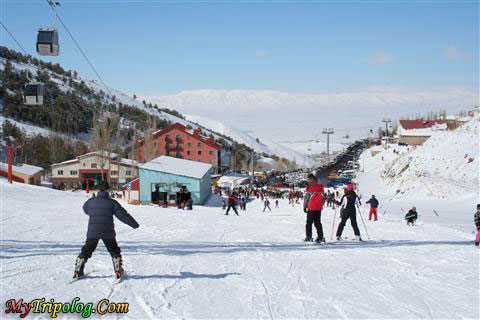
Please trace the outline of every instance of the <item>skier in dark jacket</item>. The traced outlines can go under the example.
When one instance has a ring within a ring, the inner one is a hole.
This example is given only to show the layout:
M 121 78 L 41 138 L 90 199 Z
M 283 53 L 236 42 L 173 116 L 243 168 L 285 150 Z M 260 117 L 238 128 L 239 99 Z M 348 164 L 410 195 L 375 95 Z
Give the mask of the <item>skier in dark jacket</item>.
M 115 237 L 114 221 L 113 216 L 116 216 L 119 220 L 135 229 L 140 226 L 135 220 L 117 201 L 110 198 L 108 192 L 109 186 L 106 181 L 100 181 L 97 186 L 99 191 L 96 197 L 88 199 L 83 206 L 83 210 L 89 217 L 87 236 L 86 242 L 76 260 L 75 267 L 74 278 L 80 277 L 84 275 L 84 269 L 86 262 L 92 255 L 100 239 L 101 239 L 107 248 L 112 258 L 115 274 L 119 278 L 124 272 L 122 262 L 121 251 L 117 244 Z
M 377 210 L 379 203 L 374 194 L 366 203 L 371 205 L 370 206 L 369 220 L 371 220 L 373 214 L 374 218 L 374 222 L 378 220 L 377 215 Z
M 477 229 L 475 244 L 477 246 L 479 246 L 480 244 L 480 204 L 477 204 L 477 210 L 474 216 L 474 222 Z
M 271 213 L 270 202 L 268 199 L 268 198 L 265 198 L 263 211 L 264 213 L 267 208 L 268 208 Z
M 409 225 L 413 226 L 415 222 L 418 218 L 418 214 L 416 210 L 416 207 L 412 207 L 412 209 L 406 214 L 405 219 L 407 221 L 407 225 Z
M 362 241 L 360 233 L 356 219 L 356 205 L 359 204 L 361 205 L 359 198 L 353 189 L 353 185 L 349 185 L 346 190 L 344 195 L 342 196 L 341 201 L 337 202 L 338 206 L 342 206 L 345 200 L 345 206 L 341 208 L 340 212 L 341 216 L 341 221 L 339 225 L 337 230 L 336 235 L 337 240 L 341 240 L 341 236 L 343 232 L 344 227 L 348 219 L 350 219 L 353 230 L 357 241 Z
M 236 210 L 236 205 L 238 201 L 238 199 L 235 192 L 232 192 L 228 199 L 228 205 L 227 210 L 225 214 L 226 215 L 228 215 L 229 212 L 231 208 L 232 208 L 237 216 L 239 215 L 237 209 Z

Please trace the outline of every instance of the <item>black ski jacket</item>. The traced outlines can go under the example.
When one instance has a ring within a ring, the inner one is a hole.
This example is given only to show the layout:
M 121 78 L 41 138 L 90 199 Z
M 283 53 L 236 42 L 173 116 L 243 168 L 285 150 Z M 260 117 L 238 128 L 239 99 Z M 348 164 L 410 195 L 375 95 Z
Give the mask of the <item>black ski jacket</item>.
M 116 235 L 114 227 L 114 221 L 113 216 L 115 215 L 119 220 L 133 228 L 137 228 L 140 226 L 135 219 L 115 200 L 110 198 L 107 192 L 98 192 L 97 196 L 86 201 L 83 207 L 84 212 L 89 216 L 89 219 L 87 235 L 87 239 L 110 239 L 115 238 Z
M 405 220 L 414 219 L 412 220 L 417 220 L 418 216 L 417 212 L 415 210 L 415 212 L 411 210 L 408 210 L 410 211 L 406 214 L 405 219 Z
M 480 228 L 480 210 L 477 210 L 474 216 L 474 222 L 477 228 Z
M 374 209 L 378 208 L 379 203 L 377 199 L 372 197 L 373 198 L 371 198 L 365 203 L 370 204 L 371 209 L 372 208 L 376 208 Z
M 342 206 L 345 198 L 346 200 L 346 204 L 344 208 L 343 209 L 343 213 L 346 214 L 352 214 L 356 213 L 355 205 L 357 204 L 357 200 L 359 205 L 361 205 L 359 198 L 356 193 L 352 190 L 348 190 L 342 197 L 340 202 L 336 203 L 340 206 Z

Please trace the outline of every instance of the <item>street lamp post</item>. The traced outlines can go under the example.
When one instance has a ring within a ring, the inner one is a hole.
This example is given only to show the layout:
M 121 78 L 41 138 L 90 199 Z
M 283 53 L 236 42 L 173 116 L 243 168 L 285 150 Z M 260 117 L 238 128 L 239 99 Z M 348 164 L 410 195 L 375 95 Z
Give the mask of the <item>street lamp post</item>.
M 330 162 L 329 147 L 329 136 L 334 133 L 334 129 L 332 128 L 324 128 L 322 132 L 322 134 L 326 134 L 327 136 L 327 159 L 328 163 Z

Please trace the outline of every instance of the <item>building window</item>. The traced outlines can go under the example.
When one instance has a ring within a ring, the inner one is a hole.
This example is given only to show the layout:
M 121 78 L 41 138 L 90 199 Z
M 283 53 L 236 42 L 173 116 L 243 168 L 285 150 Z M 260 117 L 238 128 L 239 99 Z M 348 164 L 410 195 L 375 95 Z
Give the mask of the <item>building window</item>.
M 118 175 L 118 171 L 111 171 L 111 175 Z
M 91 168 L 97 168 L 97 163 L 91 163 Z
M 191 155 L 191 151 L 189 150 L 187 150 L 187 155 Z
M 213 151 L 209 151 L 208 153 L 209 155 L 213 155 L 214 152 Z
M 191 147 L 192 145 L 191 141 L 190 143 L 189 141 L 187 144 L 188 147 Z
M 197 143 L 197 146 L 200 147 L 202 146 L 202 143 L 198 142 L 200 143 Z
M 84 168 L 86 164 L 84 162 L 83 164 Z
M 70 175 L 77 175 L 77 171 L 75 170 L 71 170 L 70 173 Z
M 63 170 L 58 170 L 57 173 L 59 175 L 63 175 Z
M 128 176 L 130 176 L 131 175 L 131 171 L 128 171 L 127 169 L 126 174 Z
M 192 158 L 190 157 L 188 157 L 188 160 L 192 161 Z
M 203 151 L 199 150 L 197 151 L 198 155 L 201 155 L 203 153 L 201 152 Z
M 176 134 L 176 138 L 178 139 L 181 138 L 180 134 Z
M 200 158 L 199 157 L 198 162 L 202 162 L 202 159 Z

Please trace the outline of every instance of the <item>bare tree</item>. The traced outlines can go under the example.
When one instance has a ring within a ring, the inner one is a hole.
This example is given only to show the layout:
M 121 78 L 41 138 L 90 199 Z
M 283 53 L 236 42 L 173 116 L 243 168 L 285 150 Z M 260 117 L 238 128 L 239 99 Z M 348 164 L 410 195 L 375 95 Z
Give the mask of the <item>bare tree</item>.
M 156 120 L 154 117 L 150 117 L 147 124 L 147 130 L 145 131 L 144 142 L 144 154 L 145 162 L 146 162 L 150 161 L 156 157 L 156 151 L 154 137 L 154 133 L 156 130 Z

